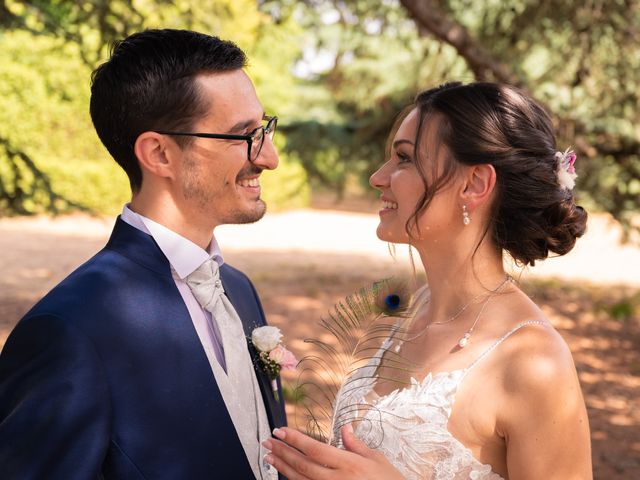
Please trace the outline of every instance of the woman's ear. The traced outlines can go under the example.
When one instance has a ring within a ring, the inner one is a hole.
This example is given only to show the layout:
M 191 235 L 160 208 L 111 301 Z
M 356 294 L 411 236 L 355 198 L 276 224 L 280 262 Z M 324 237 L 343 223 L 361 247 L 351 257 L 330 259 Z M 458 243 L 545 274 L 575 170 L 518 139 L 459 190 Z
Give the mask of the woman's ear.
M 481 164 L 472 166 L 466 168 L 465 181 L 461 195 L 462 204 L 467 206 L 468 210 L 473 210 L 479 206 L 488 202 L 494 190 L 496 182 L 496 173 L 494 167 L 489 164 Z
M 154 175 L 158 177 L 174 178 L 173 159 L 175 155 L 175 150 L 179 148 L 174 142 L 170 140 L 164 135 L 154 132 L 148 131 L 140 134 L 136 140 L 134 147 L 134 151 L 144 175 L 145 173 Z

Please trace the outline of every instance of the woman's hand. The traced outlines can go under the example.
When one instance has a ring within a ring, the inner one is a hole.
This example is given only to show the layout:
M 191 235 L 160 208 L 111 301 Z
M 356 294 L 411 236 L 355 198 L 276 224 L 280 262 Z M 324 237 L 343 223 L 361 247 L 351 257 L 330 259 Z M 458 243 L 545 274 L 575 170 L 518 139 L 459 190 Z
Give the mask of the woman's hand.
M 342 438 L 346 451 L 322 443 L 296 430 L 286 427 L 274 430 L 274 435 L 278 440 L 270 439 L 263 442 L 263 446 L 272 452 L 264 459 L 290 480 L 348 480 L 352 479 L 365 480 L 404 480 L 401 474 L 393 467 L 382 453 L 368 448 L 365 444 L 356 437 L 351 426 L 347 425 L 341 429 Z

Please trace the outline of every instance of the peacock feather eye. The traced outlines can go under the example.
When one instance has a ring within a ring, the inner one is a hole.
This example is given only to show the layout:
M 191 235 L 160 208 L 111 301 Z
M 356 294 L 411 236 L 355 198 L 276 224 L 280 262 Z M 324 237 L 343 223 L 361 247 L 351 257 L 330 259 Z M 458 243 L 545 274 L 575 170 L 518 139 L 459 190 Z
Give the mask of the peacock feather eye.
M 307 412 L 307 432 L 329 444 L 336 446 L 342 445 L 341 427 L 354 421 L 354 381 L 366 383 L 356 385 L 367 385 L 376 378 L 370 367 L 374 355 L 381 347 L 381 340 L 405 334 L 403 326 L 412 314 L 411 305 L 412 296 L 407 281 L 387 277 L 362 288 L 338 302 L 319 323 L 323 332 L 320 338 L 304 340 L 311 345 L 311 353 L 301 360 L 297 391 L 304 389 L 304 408 Z M 394 368 L 410 371 L 415 367 L 396 353 L 390 352 Z M 358 404 L 358 415 L 376 407 L 372 405 Z
M 401 303 L 401 299 L 399 295 L 395 294 L 390 294 L 385 297 L 385 304 L 389 309 L 393 311 L 398 309 L 399 308 Z

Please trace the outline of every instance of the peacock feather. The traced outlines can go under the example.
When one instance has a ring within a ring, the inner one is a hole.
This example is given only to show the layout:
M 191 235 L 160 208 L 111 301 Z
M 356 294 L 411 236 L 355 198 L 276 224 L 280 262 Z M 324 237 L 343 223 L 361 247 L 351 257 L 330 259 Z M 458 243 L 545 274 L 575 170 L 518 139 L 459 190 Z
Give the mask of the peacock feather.
M 305 400 L 298 408 L 303 407 L 306 420 L 306 430 L 309 435 L 336 446 L 341 446 L 339 431 L 342 426 L 351 422 L 363 413 L 363 409 L 374 408 L 359 399 L 372 388 L 378 369 L 374 356 L 381 356 L 384 360 L 385 371 L 412 368 L 389 346 L 391 338 L 402 338 L 408 319 L 412 318 L 412 296 L 406 282 L 391 278 L 376 282 L 355 292 L 336 304 L 320 322 L 320 334 L 318 338 L 305 340 L 311 347 L 313 352 L 302 359 L 299 365 L 298 389 L 303 392 Z

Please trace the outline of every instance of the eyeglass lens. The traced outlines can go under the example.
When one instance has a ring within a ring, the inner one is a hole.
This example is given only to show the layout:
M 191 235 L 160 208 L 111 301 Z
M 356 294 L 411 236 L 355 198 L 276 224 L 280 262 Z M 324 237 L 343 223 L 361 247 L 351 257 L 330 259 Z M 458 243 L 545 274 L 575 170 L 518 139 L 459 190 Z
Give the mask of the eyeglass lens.
M 260 153 L 264 143 L 265 131 L 271 140 L 274 136 L 276 123 L 275 119 L 270 119 L 266 126 L 259 127 L 255 132 L 252 138 L 250 156 L 250 160 L 252 161 L 256 160 Z

